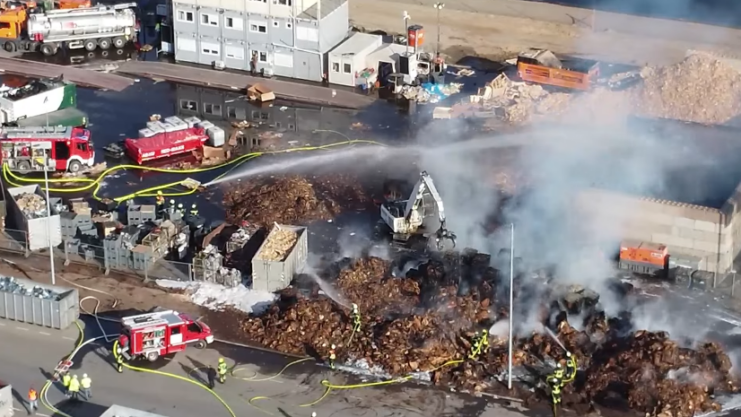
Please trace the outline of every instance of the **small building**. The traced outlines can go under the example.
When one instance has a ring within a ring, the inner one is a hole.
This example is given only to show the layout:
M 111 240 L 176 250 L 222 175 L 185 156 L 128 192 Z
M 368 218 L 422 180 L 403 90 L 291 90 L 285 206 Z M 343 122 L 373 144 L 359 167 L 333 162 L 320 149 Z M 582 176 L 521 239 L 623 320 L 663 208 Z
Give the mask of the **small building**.
M 329 69 L 328 74 L 328 79 L 331 84 L 349 86 L 353 87 L 357 85 L 360 73 L 368 68 L 366 57 L 383 44 L 382 36 L 356 32 L 328 54 Z M 376 68 L 372 66 L 371 69 Z
M 401 72 L 400 60 L 402 56 L 411 54 L 411 49 L 404 45 L 391 43 L 382 45 L 371 53 L 366 58 L 366 66 L 369 68 L 374 68 L 377 77 L 383 85 L 387 78 L 392 74 Z

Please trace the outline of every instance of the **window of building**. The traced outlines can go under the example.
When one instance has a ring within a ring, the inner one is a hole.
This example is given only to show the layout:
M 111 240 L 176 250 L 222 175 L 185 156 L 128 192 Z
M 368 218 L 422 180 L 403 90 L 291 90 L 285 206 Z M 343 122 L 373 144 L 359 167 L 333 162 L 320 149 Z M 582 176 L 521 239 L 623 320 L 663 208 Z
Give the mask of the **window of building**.
M 243 30 L 243 21 L 241 18 L 229 17 L 225 17 L 225 27 L 228 28 L 238 30 Z
M 288 29 L 292 29 L 292 23 L 290 22 L 286 22 L 286 28 Z
M 287 6 L 292 6 L 292 0 L 273 0 L 273 4 Z
M 291 131 L 295 130 L 295 125 L 291 123 L 289 123 L 287 127 L 287 129 Z
M 197 50 L 196 39 L 178 38 L 176 40 L 176 49 L 182 51 L 195 53 Z
M 279 122 L 276 122 L 275 125 L 276 129 L 280 129 L 282 126 L 283 125 Z
M 274 25 L 272 26 L 278 28 L 280 26 L 280 22 L 276 20 L 273 20 L 272 24 Z
M 216 56 L 220 55 L 220 45 L 213 43 L 205 42 L 201 42 L 201 52 L 204 54 L 209 55 Z
M 258 57 L 259 62 L 264 63 L 268 63 L 267 52 L 259 52 L 259 59 Z
M 218 26 L 218 19 L 216 16 L 204 13 L 202 13 L 201 16 L 201 23 L 205 25 L 216 26 Z
M 196 101 L 191 100 L 181 99 L 180 102 L 180 109 L 195 112 L 199 111 L 198 110 L 198 106 Z
M 335 72 L 340 72 L 340 63 L 338 62 L 333 62 L 332 65 L 332 71 Z
M 212 115 L 222 116 L 222 107 L 220 104 L 204 103 L 204 113 Z
M 270 114 L 266 112 L 261 112 L 260 117 L 261 120 L 269 120 L 270 116 Z
M 227 117 L 230 118 L 236 119 L 237 117 L 237 110 L 235 107 L 229 106 L 227 108 Z
M 260 120 L 260 112 L 258 111 L 253 110 L 251 113 L 251 118 L 254 120 Z
M 252 141 L 252 146 L 260 146 L 261 144 L 262 143 L 260 138 L 254 137 L 250 140 Z
M 251 32 L 260 33 L 267 33 L 267 26 L 266 24 L 258 23 L 250 23 L 250 30 Z
M 194 13 L 190 11 L 186 11 L 180 10 L 177 13 L 177 18 L 179 21 L 188 22 L 193 22 L 194 20 Z
M 352 68 L 351 64 L 347 63 L 346 62 L 343 66 L 343 72 L 347 74 L 349 74 L 352 72 Z
M 225 52 L 226 58 L 234 59 L 239 60 L 244 60 L 244 50 L 245 49 L 240 46 L 232 46 L 229 45 L 225 46 Z

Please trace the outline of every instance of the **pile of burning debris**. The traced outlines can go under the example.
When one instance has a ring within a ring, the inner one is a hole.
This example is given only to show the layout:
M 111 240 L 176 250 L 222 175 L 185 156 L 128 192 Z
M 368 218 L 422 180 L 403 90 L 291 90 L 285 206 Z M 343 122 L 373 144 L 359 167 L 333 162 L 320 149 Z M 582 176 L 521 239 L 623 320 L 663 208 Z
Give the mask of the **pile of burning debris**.
M 274 223 L 287 224 L 305 224 L 312 221 L 334 219 L 340 212 L 362 208 L 369 200 L 356 178 L 341 174 L 335 174 L 331 176 L 321 176 L 303 177 L 295 175 L 260 177 L 243 182 L 237 186 L 230 182 L 230 188 L 225 190 L 224 200 L 228 222 L 237 223 L 246 220 L 258 225 L 270 225 Z
M 280 295 L 280 300 L 262 315 L 245 319 L 241 329 L 250 339 L 272 349 L 293 354 L 307 354 L 326 360 L 331 344 L 337 345 L 338 362 L 363 360 L 372 368 L 378 367 L 395 376 L 427 371 L 434 382 L 465 390 L 496 392 L 500 387 L 499 379 L 507 369 L 507 338 L 498 338 L 494 329 L 506 316 L 506 302 L 497 303 L 497 271 L 490 267 L 491 257 L 471 251 L 433 256 L 429 259 L 392 263 L 376 258 L 346 260 L 334 283 L 338 290 L 334 300 L 318 294 L 318 288 L 309 297 L 289 288 Z M 696 350 L 681 348 L 664 333 L 630 332 L 630 318 L 610 319 L 588 307 L 596 303 L 595 293 L 571 289 L 555 302 L 558 338 L 579 360 L 580 375 L 575 383 L 566 386 L 567 402 L 578 404 L 599 403 L 611 395 L 627 399 L 626 405 L 641 411 L 683 417 L 719 407 L 712 400 L 713 390 L 736 391 L 729 376 L 730 360 L 717 345 L 709 343 Z M 566 352 L 554 338 L 538 333 L 515 342 L 514 365 L 528 371 L 538 387 Z M 491 349 L 476 360 L 465 360 L 470 350 L 474 331 L 492 328 Z M 567 311 L 575 308 L 589 312 L 582 331 L 577 331 L 566 322 Z M 350 303 L 358 304 L 362 317 L 361 331 L 354 333 L 349 308 Z M 542 322 L 554 316 L 552 309 L 543 308 Z M 538 389 L 534 398 L 545 399 L 544 390 Z M 446 366 L 452 359 L 465 361 Z M 683 374 L 691 374 L 692 378 L 679 378 Z

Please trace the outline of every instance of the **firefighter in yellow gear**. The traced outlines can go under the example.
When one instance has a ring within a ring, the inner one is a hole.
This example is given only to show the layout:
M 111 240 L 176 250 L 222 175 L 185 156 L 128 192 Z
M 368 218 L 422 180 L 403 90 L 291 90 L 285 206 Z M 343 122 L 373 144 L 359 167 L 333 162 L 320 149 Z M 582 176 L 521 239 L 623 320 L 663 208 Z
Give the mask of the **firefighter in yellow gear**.
M 470 352 L 468 358 L 472 360 L 477 360 L 482 350 L 486 353 L 489 349 L 488 330 L 484 329 L 481 333 L 476 332 L 472 340 L 473 341 Z
M 193 216 L 198 216 L 199 210 L 198 212 L 197 206 L 196 204 L 192 204 L 190 211 L 190 215 Z
M 66 371 L 62 377 L 62 384 L 65 389 L 67 389 L 69 386 L 70 385 L 71 377 L 68 373 Z
M 550 387 L 552 400 L 552 404 L 554 417 L 557 417 L 558 413 L 558 408 L 562 401 L 561 394 L 561 390 L 563 386 L 563 380 L 559 378 L 553 377 L 549 377 L 547 381 Z
M 86 400 L 88 401 L 92 398 L 91 389 L 91 385 L 92 383 L 91 378 L 89 378 L 87 374 L 83 374 L 81 381 L 80 379 L 80 384 L 81 388 Z
M 80 385 L 77 375 L 73 375 L 68 388 L 68 394 L 69 398 L 76 400 L 79 399 Z
M 564 377 L 564 371 L 563 367 L 560 362 L 556 364 L 556 368 L 553 373 L 553 374 L 549 375 L 548 378 L 550 380 L 554 378 L 560 380 L 558 381 L 563 381 Z
M 228 369 L 226 364 L 224 358 L 219 358 L 218 363 L 217 369 L 219 382 L 223 384 L 224 383 L 225 383 L 227 371 Z
M 184 208 L 182 203 L 179 203 L 177 206 L 177 212 L 181 214 L 182 216 L 184 213 Z
M 333 343 L 330 350 L 328 358 L 329 360 L 329 364 L 331 369 L 335 369 L 335 365 L 336 355 L 335 351 L 336 347 Z
M 577 373 L 577 365 L 575 356 L 569 352 L 566 352 L 566 369 L 564 381 L 565 383 L 569 383 L 574 381 Z
M 162 192 L 163 191 L 157 191 L 156 198 L 156 203 L 158 211 L 160 211 L 164 210 L 165 200 L 165 198 Z
M 352 311 L 351 316 L 353 324 L 353 332 L 359 332 L 361 327 L 361 317 L 357 304 L 353 303 L 352 306 Z

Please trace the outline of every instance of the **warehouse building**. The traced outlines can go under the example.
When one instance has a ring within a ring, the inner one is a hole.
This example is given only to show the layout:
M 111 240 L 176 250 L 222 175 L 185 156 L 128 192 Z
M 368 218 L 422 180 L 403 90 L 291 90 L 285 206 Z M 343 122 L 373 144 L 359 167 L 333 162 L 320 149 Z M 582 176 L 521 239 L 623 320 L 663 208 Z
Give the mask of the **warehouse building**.
M 209 65 L 222 65 L 227 68 L 249 71 L 253 70 L 279 76 L 320 82 L 326 71 L 326 54 L 347 37 L 349 25 L 348 0 L 173 0 L 173 24 L 175 43 L 175 57 L 177 61 Z

